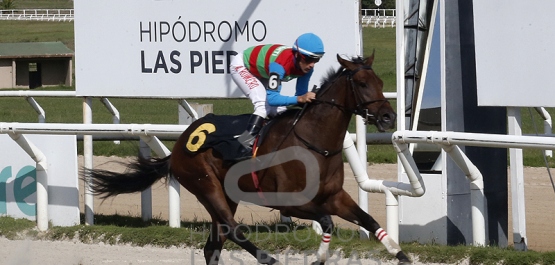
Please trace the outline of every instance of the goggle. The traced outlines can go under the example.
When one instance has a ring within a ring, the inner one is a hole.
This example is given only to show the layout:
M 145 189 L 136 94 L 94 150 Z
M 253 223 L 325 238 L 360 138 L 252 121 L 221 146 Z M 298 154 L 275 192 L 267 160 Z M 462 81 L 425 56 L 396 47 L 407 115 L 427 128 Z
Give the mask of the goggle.
M 321 57 L 322 56 L 317 56 L 305 55 L 300 52 L 299 53 L 301 57 L 305 62 L 310 64 L 311 63 L 316 63 L 320 61 Z

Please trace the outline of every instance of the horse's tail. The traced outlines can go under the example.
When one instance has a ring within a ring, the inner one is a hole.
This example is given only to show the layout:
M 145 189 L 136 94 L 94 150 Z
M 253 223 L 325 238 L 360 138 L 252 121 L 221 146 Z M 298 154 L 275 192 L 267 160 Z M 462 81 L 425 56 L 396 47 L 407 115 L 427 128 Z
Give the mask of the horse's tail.
M 125 172 L 121 173 L 98 169 L 83 169 L 83 180 L 88 181 L 94 195 L 98 195 L 103 199 L 121 194 L 129 193 L 133 193 L 145 190 L 157 181 L 163 178 L 167 178 L 170 172 L 170 159 L 171 155 L 164 158 L 153 158 L 147 159 L 138 157 L 136 161 L 129 163 Z

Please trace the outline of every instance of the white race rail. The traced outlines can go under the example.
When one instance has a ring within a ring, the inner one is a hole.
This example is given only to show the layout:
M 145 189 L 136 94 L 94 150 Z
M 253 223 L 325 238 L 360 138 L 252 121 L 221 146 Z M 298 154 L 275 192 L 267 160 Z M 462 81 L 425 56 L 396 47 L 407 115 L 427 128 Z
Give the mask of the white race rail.
M 395 242 L 399 242 L 399 227 L 398 218 L 399 207 L 398 196 L 401 195 L 417 197 L 422 196 L 425 191 L 424 184 L 411 155 L 409 160 L 405 160 L 410 183 L 394 182 L 381 180 L 369 179 L 366 169 L 366 163 L 361 162 L 366 160 L 360 159 L 359 152 L 355 147 L 352 137 L 347 134 L 343 142 L 344 153 L 350 165 L 360 189 L 366 192 L 379 193 L 384 193 L 386 196 L 386 204 L 387 230 L 389 235 Z M 409 151 L 405 148 L 404 150 L 398 152 Z M 359 197 L 359 205 L 362 204 Z M 383 134 L 390 136 L 392 134 Z M 391 143 L 391 138 L 388 139 Z
M 11 135 L 32 134 L 51 134 L 84 135 L 84 166 L 92 169 L 92 136 L 100 136 L 121 137 L 140 134 L 142 139 L 155 151 L 158 156 L 163 157 L 169 154 L 169 150 L 163 146 L 156 137 L 177 138 L 187 126 L 180 125 L 167 125 L 174 129 L 173 131 L 157 132 L 146 130 L 140 125 L 133 124 L 119 125 L 119 113 L 107 98 L 101 98 L 102 102 L 112 114 L 115 125 L 100 124 L 92 125 L 91 98 L 84 98 L 83 107 L 83 119 L 85 124 L 68 124 L 2 123 L 3 128 L 1 133 L 7 133 Z M 359 151 L 360 155 L 356 160 L 352 155 L 353 143 L 356 139 L 358 134 L 362 141 L 358 141 L 364 146 L 366 141 L 370 144 L 391 144 L 391 133 L 367 134 L 363 131 L 357 129 L 357 134 L 347 134 L 345 150 L 350 153 L 349 158 L 354 163 L 358 162 L 358 166 L 350 165 L 358 172 L 357 176 L 368 179 L 366 168 L 362 166 L 361 162 L 366 160 L 366 153 L 365 148 Z M 39 122 L 45 122 L 46 115 L 40 106 L 32 97 L 76 97 L 75 91 L 42 91 L 21 90 L 17 91 L 0 91 L 0 97 L 26 97 L 28 102 L 39 115 Z M 170 227 L 179 227 L 180 223 L 179 210 L 179 184 L 172 179 L 169 186 L 169 221 Z M 94 224 L 93 196 L 86 182 L 85 191 L 85 224 Z M 194 120 L 198 119 L 198 115 L 185 99 L 178 102 Z M 367 193 L 359 193 L 359 203 L 362 209 L 368 212 Z M 40 158 L 39 150 L 29 150 L 25 149 L 30 156 Z M 389 99 L 397 99 L 397 93 L 387 92 L 383 95 Z M 378 188 L 375 192 L 385 193 L 390 202 L 389 189 Z M 45 229 L 42 224 L 47 222 L 37 216 L 40 223 L 39 227 Z M 165 125 L 148 125 L 150 129 L 159 128 Z M 143 214 L 149 211 L 143 204 L 142 208 Z M 397 211 L 392 211 L 391 217 L 398 216 Z M 44 200 L 37 203 L 42 210 Z M 357 118 L 357 123 L 361 124 L 362 120 Z M 396 218 L 390 218 L 395 223 L 397 222 Z M 398 206 L 398 202 L 393 204 Z
M 419 131 L 398 131 L 393 134 L 392 138 L 394 145 L 406 148 L 408 143 L 427 143 L 436 144 L 445 150 L 470 180 L 471 192 L 472 217 L 473 231 L 473 244 L 476 246 L 485 246 L 486 242 L 485 230 L 486 226 L 485 221 L 485 199 L 483 191 L 483 179 L 481 173 L 459 148 L 459 145 L 466 146 L 492 147 L 499 148 L 516 148 L 520 149 L 524 148 L 543 149 L 555 150 L 555 137 L 537 136 L 522 136 L 491 134 L 453 132 Z M 417 171 L 414 161 L 409 152 L 398 152 L 402 162 L 404 159 L 410 163 L 403 163 L 410 180 L 410 171 Z M 513 212 L 513 218 L 518 213 Z M 408 166 L 412 167 L 412 169 L 406 167 Z
M 141 124 L 72 124 L 50 123 L 0 123 L 0 134 L 7 134 L 22 147 L 37 164 L 37 226 L 39 230 L 43 231 L 48 229 L 48 200 L 46 159 L 39 149 L 23 135 L 26 134 L 42 134 L 65 135 L 102 135 L 114 137 L 129 135 L 140 136 L 158 155 L 164 156 L 170 153 L 167 149 L 156 137 L 159 136 L 176 138 L 189 126 L 185 125 L 163 125 Z M 170 192 L 170 219 L 176 215 L 179 221 L 179 207 L 174 207 L 175 204 L 179 205 L 179 197 L 171 196 Z
M 75 91 L 42 91 L 21 90 L 17 91 L 0 91 L 0 97 L 25 97 L 30 104 L 37 113 L 39 122 L 44 123 L 46 119 L 46 114 L 33 97 L 77 97 Z M 179 210 L 176 215 L 174 209 L 179 209 L 180 207 L 178 198 L 180 186 L 172 177 L 168 189 L 170 200 L 169 226 L 174 227 L 180 227 L 180 219 Z M 85 204 L 85 224 L 90 225 L 94 224 L 94 200 L 93 195 L 89 187 L 89 183 L 85 182 L 85 194 L 84 198 Z M 93 168 L 93 158 L 92 145 L 93 139 L 92 135 L 83 134 L 84 154 L 84 166 L 87 168 Z M 83 118 L 84 124 L 92 124 L 92 97 L 84 97 L 83 104 Z M 101 101 L 105 107 L 109 110 L 113 117 L 113 122 L 119 125 L 120 118 L 119 113 L 107 98 L 101 97 Z M 153 149 L 159 156 L 163 157 L 170 153 L 162 144 Z M 151 218 L 151 216 L 145 216 L 145 213 L 152 212 L 150 203 L 141 205 L 143 218 Z M 196 112 L 189 107 L 185 109 L 195 121 L 198 116 Z M 140 136 L 142 140 L 154 143 L 161 142 L 157 139 L 152 139 L 147 136 Z M 116 136 L 108 134 L 97 134 L 96 136 L 102 135 L 114 137 L 122 137 L 127 134 Z M 180 105 L 189 105 L 181 100 Z M 125 97 L 129 99 L 134 97 Z M 77 133 L 73 135 L 82 135 Z M 175 139 L 180 135 L 178 134 Z M 37 194 L 40 196 L 40 192 Z
M 552 120 L 550 115 L 544 107 L 537 107 L 533 108 L 538 112 L 538 114 L 542 117 L 544 125 L 544 134 L 552 134 Z M 544 153 L 546 156 L 551 157 L 553 156 L 553 151 L 551 150 L 545 150 Z
M 407 148 L 407 143 L 434 143 L 440 145 L 457 163 L 471 181 L 471 193 L 474 245 L 485 245 L 485 233 L 479 227 L 485 227 L 483 185 L 481 173 L 461 151 L 457 145 L 517 148 L 555 149 L 555 138 L 534 136 L 520 136 L 441 132 L 398 131 L 394 133 L 366 133 L 358 128 L 361 121 L 357 116 L 357 134 L 347 134 L 344 140 L 344 151 L 357 180 L 361 191 L 367 192 L 382 193 L 386 194 L 387 229 L 393 239 L 398 243 L 398 195 L 417 197 L 423 195 L 425 191 L 424 184 L 413 159 Z M 37 225 L 40 230 L 46 230 L 48 224 L 47 211 L 47 190 L 45 184 L 47 172 L 46 157 L 21 134 L 48 134 L 98 136 L 123 137 L 137 135 L 160 157 L 167 156 L 170 152 L 156 137 L 176 138 L 188 127 L 184 125 L 110 124 L 0 123 L 0 133 L 9 134 L 37 163 Z M 388 144 L 393 141 L 394 146 L 407 173 L 410 183 L 406 183 L 369 179 L 363 164 L 366 160 L 365 144 Z M 45 113 L 32 97 L 76 97 L 75 91 L 0 91 L 0 97 L 25 97 L 38 114 L 40 123 L 45 121 Z M 169 192 L 169 219 L 171 227 L 179 227 L 180 218 L 179 193 L 179 184 L 171 180 Z M 93 224 L 92 195 L 86 191 L 85 199 L 86 217 L 86 224 Z M 100 99 L 113 116 L 114 123 L 119 123 L 119 111 L 105 98 Z M 544 108 L 535 109 L 543 115 L 546 135 L 551 133 L 551 118 Z M 86 105 L 90 105 L 90 98 L 86 98 L 84 105 L 84 122 L 91 122 L 92 115 Z M 199 116 L 185 100 L 179 102 L 194 120 Z M 368 207 L 366 194 L 359 193 L 359 204 L 366 212 Z M 91 157 L 85 159 L 85 166 L 92 169 L 92 150 Z M 386 98 L 395 100 L 397 93 L 383 93 Z M 357 150 L 354 145 L 355 140 L 360 145 Z M 357 141 L 358 137 L 366 141 Z

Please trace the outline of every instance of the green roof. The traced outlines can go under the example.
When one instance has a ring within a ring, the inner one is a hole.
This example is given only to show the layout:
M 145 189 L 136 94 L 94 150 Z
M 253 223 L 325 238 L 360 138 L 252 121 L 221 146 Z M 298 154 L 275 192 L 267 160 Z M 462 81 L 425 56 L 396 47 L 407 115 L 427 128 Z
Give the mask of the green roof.
M 44 58 L 67 57 L 73 57 L 73 51 L 66 46 L 61 42 L 27 42 L 25 43 L 0 43 L 0 58 L 38 58 L 36 57 Z

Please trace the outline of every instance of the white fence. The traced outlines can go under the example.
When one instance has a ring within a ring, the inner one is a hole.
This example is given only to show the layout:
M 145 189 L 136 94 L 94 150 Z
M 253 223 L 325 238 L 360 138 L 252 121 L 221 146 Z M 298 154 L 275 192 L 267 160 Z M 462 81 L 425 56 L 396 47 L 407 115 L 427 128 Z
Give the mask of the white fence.
M 396 9 L 361 9 L 362 22 L 362 26 L 369 26 L 377 28 L 395 27 L 396 19 Z
M 12 9 L 10 10 L 0 10 L 0 20 L 25 20 L 48 21 L 74 21 L 74 9 Z
M 361 136 L 357 127 L 357 134 L 347 134 L 344 143 L 344 151 L 361 190 L 365 192 L 384 193 L 387 201 L 386 209 L 388 233 L 398 242 L 399 238 L 399 203 L 397 196 L 419 197 L 425 193 L 424 183 L 408 148 L 408 143 L 433 143 L 442 147 L 464 172 L 471 182 L 471 189 L 473 233 L 473 245 L 482 246 L 486 244 L 485 222 L 486 218 L 485 201 L 483 190 L 483 177 L 480 172 L 459 148 L 459 146 L 477 146 L 503 148 L 520 148 L 555 149 L 555 138 L 551 137 L 484 134 L 453 132 L 413 131 L 398 131 L 392 134 L 367 134 L 363 129 Z M 121 137 L 128 135 L 139 136 L 161 157 L 170 153 L 156 137 L 176 138 L 187 127 L 183 125 L 119 124 L 72 124 L 0 122 L 0 134 L 8 134 L 33 158 L 45 158 L 31 142 L 27 141 L 24 134 L 87 135 Z M 362 145 L 377 143 L 393 143 L 409 179 L 408 183 L 369 179 L 357 149 L 365 152 L 364 148 L 355 148 L 353 140 Z M 40 231 L 48 229 L 48 212 L 45 210 L 48 204 L 48 195 L 46 187 L 46 171 L 37 172 L 37 210 L 37 225 Z M 65 97 L 75 97 L 74 92 L 44 91 L 2 91 L 0 97 L 26 97 L 33 108 L 37 111 L 40 120 L 44 123 L 45 114 L 32 98 L 36 96 Z M 179 184 L 172 181 L 169 188 L 170 227 L 180 227 Z M 86 190 L 85 205 L 91 211 L 86 213 L 86 224 L 94 224 L 93 196 Z M 85 123 L 93 122 L 89 98 L 84 106 L 84 116 L 89 117 Z M 85 163 L 87 168 L 92 168 L 92 152 L 85 151 Z M 185 101 L 179 101 L 191 116 L 198 118 Z M 359 199 L 359 205 L 367 210 L 367 199 Z M 397 97 L 396 93 L 385 93 L 386 98 L 393 99 Z M 523 214 L 520 209 L 513 212 L 513 219 Z M 108 109 L 115 108 L 105 99 L 101 99 Z M 44 159 L 37 162 L 37 169 L 40 163 L 45 163 Z M 152 209 L 142 208 L 143 211 L 152 212 Z M 520 199 L 513 195 L 513 202 Z M 360 142 L 355 139 L 365 139 Z
M 177 138 L 187 126 L 181 125 L 123 124 L 119 124 L 119 113 L 107 98 L 100 98 L 103 103 L 113 115 L 115 124 L 92 124 L 91 98 L 84 98 L 83 109 L 84 124 L 65 124 L 45 123 L 46 114 L 33 97 L 76 97 L 75 91 L 0 91 L 0 97 L 25 97 L 29 103 L 38 114 L 39 123 L 26 123 L 0 122 L 0 134 L 9 134 L 33 159 L 41 158 L 37 165 L 45 163 L 45 158 L 41 151 L 25 138 L 24 134 L 79 135 L 84 135 L 84 147 L 85 167 L 92 168 L 92 136 L 107 136 L 124 139 L 129 135 L 138 136 L 158 155 L 162 157 L 169 154 L 169 151 L 156 137 Z M 383 180 L 373 180 L 369 179 L 365 169 L 361 163 L 362 159 L 355 150 L 353 140 L 360 139 L 357 143 L 366 146 L 367 142 L 375 144 L 391 143 L 391 134 L 366 134 L 365 129 L 359 132 L 357 128 L 357 135 L 351 134 L 345 136 L 344 148 L 359 183 L 365 183 L 361 188 L 366 192 L 373 192 L 384 193 L 389 201 L 393 199 L 395 194 L 412 195 L 414 190 L 419 190 L 416 186 L 420 183 L 417 179 L 413 179 L 412 183 L 397 183 L 391 187 L 392 192 L 387 185 L 382 185 Z M 47 172 L 43 170 L 37 172 L 37 215 L 37 227 L 42 231 L 48 229 L 48 213 L 46 209 L 48 205 Z M 180 227 L 179 183 L 172 180 L 169 186 L 169 227 Z M 389 235 L 398 241 L 398 214 L 398 204 L 390 203 L 387 208 L 388 218 Z M 85 224 L 94 224 L 93 196 L 88 186 L 85 190 Z M 185 100 L 179 100 L 180 105 L 195 119 L 199 117 Z M 367 211 L 368 207 L 368 199 L 359 193 L 359 205 Z M 141 204 L 143 212 L 151 212 L 151 204 Z M 385 98 L 392 99 L 397 98 L 397 93 L 384 93 Z M 356 126 L 366 128 L 360 116 Z M 367 157 L 364 149 L 363 158 Z
M 11 9 L 9 10 L 0 10 L 0 20 L 26 20 L 49 21 L 74 21 L 74 9 Z M 363 26 L 380 27 L 395 27 L 396 17 L 396 9 L 362 9 L 361 12 Z

